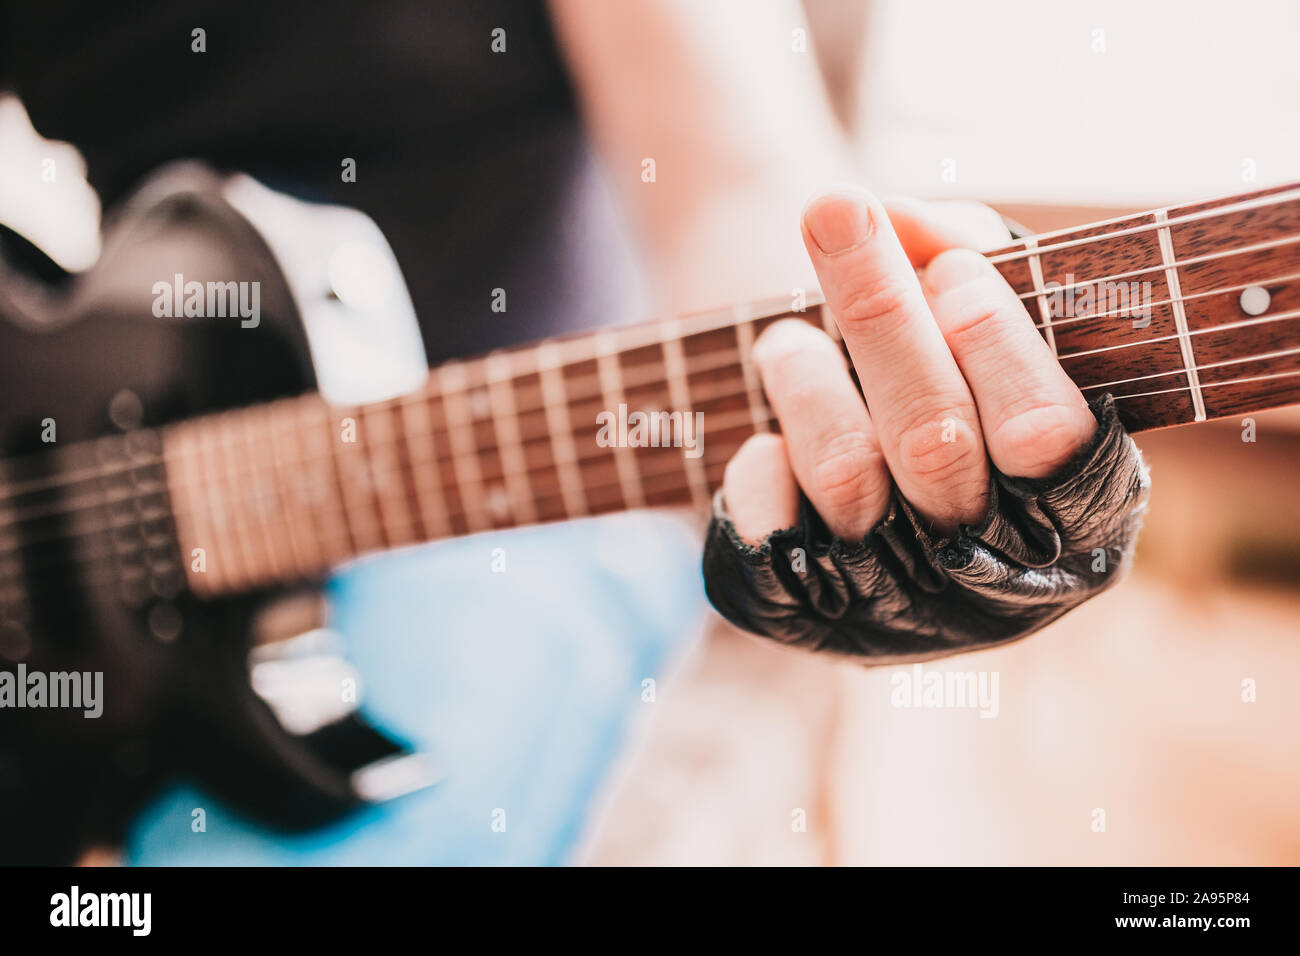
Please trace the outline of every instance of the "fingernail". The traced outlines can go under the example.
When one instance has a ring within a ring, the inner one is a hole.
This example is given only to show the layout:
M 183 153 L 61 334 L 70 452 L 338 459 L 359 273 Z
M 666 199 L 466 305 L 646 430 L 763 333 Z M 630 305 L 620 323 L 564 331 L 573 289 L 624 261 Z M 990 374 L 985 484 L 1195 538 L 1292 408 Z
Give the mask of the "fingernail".
M 983 255 L 971 249 L 950 249 L 936 256 L 926 269 L 922 279 L 924 287 L 932 293 L 939 294 L 962 285 L 987 273 L 992 267 Z
M 803 219 L 809 234 L 821 252 L 826 255 L 833 255 L 844 252 L 869 238 L 873 230 L 873 222 L 865 194 L 845 191 L 821 196 L 813 200 L 805 209 Z

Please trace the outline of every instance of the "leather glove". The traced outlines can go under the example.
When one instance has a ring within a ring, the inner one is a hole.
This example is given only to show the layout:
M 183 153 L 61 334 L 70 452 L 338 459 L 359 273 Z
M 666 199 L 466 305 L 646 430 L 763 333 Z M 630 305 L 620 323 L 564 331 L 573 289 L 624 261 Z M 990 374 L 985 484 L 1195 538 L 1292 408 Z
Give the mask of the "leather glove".
M 914 662 L 1010 642 L 1029 635 L 1116 582 L 1129 565 L 1149 495 L 1150 480 L 1140 452 L 1119 421 L 1109 394 L 1090 404 L 1099 424 L 1091 440 L 1053 476 L 1033 481 L 993 473 L 988 513 L 977 526 L 962 526 L 952 538 L 933 539 L 925 523 L 895 489 L 887 516 L 860 542 L 834 538 L 802 494 L 796 526 L 775 532 L 756 548 L 743 542 L 731 523 L 721 491 L 716 495 L 702 563 L 706 590 L 715 608 L 734 625 L 788 645 L 852 656 L 872 665 Z

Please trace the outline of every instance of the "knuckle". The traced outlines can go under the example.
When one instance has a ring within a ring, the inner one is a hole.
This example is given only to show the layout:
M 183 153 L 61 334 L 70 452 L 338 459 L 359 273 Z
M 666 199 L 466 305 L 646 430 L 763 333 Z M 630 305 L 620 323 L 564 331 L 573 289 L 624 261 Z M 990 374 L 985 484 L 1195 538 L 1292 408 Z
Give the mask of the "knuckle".
M 911 475 L 939 483 L 960 483 L 981 472 L 984 450 L 978 431 L 965 419 L 955 415 L 921 420 L 904 429 L 901 433 L 898 446 L 900 467 Z
M 833 310 L 839 320 L 852 325 L 873 323 L 906 315 L 914 300 L 914 290 L 898 277 L 886 274 L 858 284 L 840 297 Z
M 819 452 L 810 471 L 811 492 L 824 506 L 837 511 L 858 506 L 871 499 L 877 492 L 883 468 L 880 452 L 868 435 L 862 432 L 850 432 L 836 437 Z
M 979 342 L 991 342 L 996 340 L 996 330 L 1004 313 L 1003 303 L 989 290 L 967 288 L 948 294 L 942 308 L 936 308 L 936 316 L 946 341 L 951 345 L 968 346 L 967 351 L 978 346 Z

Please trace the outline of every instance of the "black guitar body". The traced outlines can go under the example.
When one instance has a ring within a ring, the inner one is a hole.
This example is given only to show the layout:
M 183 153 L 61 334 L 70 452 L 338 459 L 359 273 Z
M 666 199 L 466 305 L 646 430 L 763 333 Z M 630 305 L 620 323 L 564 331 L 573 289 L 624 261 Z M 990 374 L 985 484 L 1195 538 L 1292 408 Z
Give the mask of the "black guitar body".
M 287 287 L 261 237 L 218 195 L 216 179 L 196 168 L 182 168 L 157 179 L 110 222 L 100 262 L 86 275 L 68 279 L 29 243 L 6 229 L 0 241 L 0 453 L 8 463 L 0 477 L 0 669 L 13 674 L 102 673 L 102 715 L 90 718 L 82 708 L 0 707 L 0 863 L 68 863 L 88 845 L 118 843 L 133 812 L 168 778 L 189 777 L 227 804 L 274 826 L 295 829 L 327 822 L 360 802 L 349 781 L 352 769 L 399 749 L 354 717 L 304 737 L 287 734 L 249 684 L 250 629 L 267 593 L 201 601 L 184 589 L 184 557 L 178 549 L 155 428 L 177 419 L 307 391 L 315 386 L 310 353 Z M 259 282 L 261 320 L 251 328 L 239 318 L 155 318 L 152 285 L 178 274 L 188 279 Z

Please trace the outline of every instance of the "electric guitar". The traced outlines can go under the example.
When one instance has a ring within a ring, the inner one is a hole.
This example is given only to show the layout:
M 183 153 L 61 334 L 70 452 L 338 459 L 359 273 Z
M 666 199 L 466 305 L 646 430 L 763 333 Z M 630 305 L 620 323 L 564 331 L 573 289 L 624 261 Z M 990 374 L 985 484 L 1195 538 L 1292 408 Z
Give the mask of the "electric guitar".
M 0 707 L 0 857 L 12 861 L 64 860 L 88 839 L 113 840 L 125 815 L 170 775 L 186 774 L 253 817 L 286 828 L 310 827 L 338 817 L 369 797 L 357 769 L 400 756 L 401 748 L 353 714 L 308 733 L 289 733 L 249 685 L 247 658 L 268 597 L 319 581 L 326 571 L 353 557 L 474 532 L 634 508 L 708 504 L 727 461 L 750 434 L 778 428 L 748 355 L 755 337 L 770 323 L 789 316 L 823 328 L 839 339 L 831 317 L 814 295 L 797 290 L 780 299 L 604 330 L 452 362 L 381 402 L 327 403 L 316 391 L 300 286 L 285 277 L 284 258 L 207 177 L 156 194 L 111 228 L 108 246 L 119 251 L 87 278 L 61 277 L 36 251 L 12 233 L 3 245 L 11 266 L 0 285 L 0 673 L 103 672 L 102 717 L 85 720 L 80 710 Z M 1109 391 L 1130 432 L 1235 416 L 1300 402 L 1300 183 L 1029 237 L 987 254 L 1018 293 L 1043 338 L 1087 398 Z M 237 315 L 159 318 L 141 292 L 177 274 L 259 284 L 260 317 L 252 328 Z M 629 440 L 627 425 L 640 412 L 640 440 Z M 130 232 L 132 243 L 111 242 L 112 228 Z

